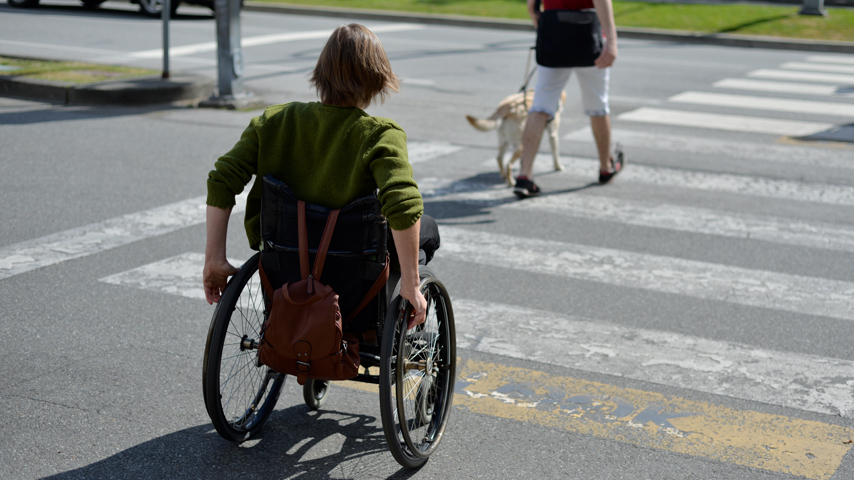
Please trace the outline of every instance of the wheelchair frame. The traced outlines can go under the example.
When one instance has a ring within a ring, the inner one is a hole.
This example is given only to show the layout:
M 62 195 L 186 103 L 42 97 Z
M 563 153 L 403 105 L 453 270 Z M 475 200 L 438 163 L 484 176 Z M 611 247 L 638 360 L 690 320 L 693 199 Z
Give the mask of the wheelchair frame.
M 404 467 L 415 468 L 424 464 L 440 443 L 450 414 L 456 375 L 456 349 L 453 311 L 447 289 L 428 267 L 420 265 L 421 291 L 429 303 L 426 322 L 411 329 L 405 328 L 413 307 L 399 295 L 399 278 L 391 278 L 379 295 L 383 296 L 377 322 L 377 345 L 360 344 L 362 371 L 352 381 L 379 384 L 381 420 L 387 444 L 395 459 Z M 257 353 L 262 325 L 266 317 L 266 304 L 258 273 L 259 252 L 248 260 L 231 280 L 215 310 L 210 325 L 203 362 L 203 390 L 206 407 L 216 431 L 226 440 L 242 442 L 256 435 L 273 411 L 286 377 L 259 363 Z M 308 379 L 303 387 L 303 397 L 308 407 L 315 410 L 322 407 L 327 398 L 329 382 Z M 379 367 L 379 375 L 368 373 L 371 367 Z

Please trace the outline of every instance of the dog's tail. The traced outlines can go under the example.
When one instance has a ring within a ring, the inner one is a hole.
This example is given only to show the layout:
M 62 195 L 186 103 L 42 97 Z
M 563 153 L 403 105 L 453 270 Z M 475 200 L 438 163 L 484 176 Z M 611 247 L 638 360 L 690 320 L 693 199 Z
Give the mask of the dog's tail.
M 483 131 L 490 131 L 496 129 L 498 125 L 498 121 L 495 119 L 478 119 L 468 115 L 467 114 L 466 118 L 471 125 L 478 130 Z
M 513 105 L 506 104 L 502 104 L 491 116 L 486 119 L 478 119 L 467 115 L 466 118 L 473 127 L 481 131 L 490 131 L 496 129 L 499 124 L 498 120 L 507 116 Z

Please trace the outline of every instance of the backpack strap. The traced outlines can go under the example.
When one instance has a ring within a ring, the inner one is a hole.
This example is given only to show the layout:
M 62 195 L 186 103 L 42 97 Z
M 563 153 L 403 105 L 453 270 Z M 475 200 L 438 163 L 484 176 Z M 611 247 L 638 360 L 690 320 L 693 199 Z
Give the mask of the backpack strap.
M 340 210 L 337 209 L 330 212 L 320 243 L 315 260 L 315 264 L 312 274 L 313 279 L 319 280 L 322 272 L 331 238 L 339 215 Z
M 357 308 L 349 315 L 345 321 L 345 324 L 350 322 L 355 316 L 365 308 L 368 304 L 379 292 L 385 285 L 389 277 L 389 270 L 390 260 L 387 252 L 386 257 L 385 267 L 383 271 L 379 276 L 371 288 Z
M 299 199 L 298 204 L 298 243 L 301 278 L 304 279 L 308 278 L 309 274 L 309 264 L 308 247 L 305 206 L 305 202 Z
M 331 239 L 341 209 L 332 210 L 329 214 L 315 259 L 315 263 L 311 275 L 309 275 L 309 268 L 307 232 L 305 206 L 305 201 L 298 200 L 298 229 L 299 251 L 301 275 L 303 279 L 312 278 L 316 280 L 320 279 Z M 386 254 L 385 268 L 357 308 L 349 315 L 345 321 L 347 323 L 366 307 L 385 285 L 389 276 L 389 267 L 390 263 L 388 254 Z M 272 291 L 261 266 L 262 274 L 262 283 L 268 292 Z M 313 287 L 309 282 L 309 294 Z
M 263 267 L 263 263 L 259 255 L 259 273 L 261 281 L 262 286 L 268 302 L 271 302 L 274 294 L 274 291 L 270 282 Z
M 299 251 L 301 278 L 310 280 L 307 284 L 307 293 L 313 293 L 313 280 L 319 280 L 321 275 L 331 238 L 336 224 L 340 209 L 332 210 L 329 214 L 316 256 L 314 268 L 311 274 L 309 274 L 309 265 L 308 240 L 306 221 L 305 202 L 298 199 L 298 231 Z

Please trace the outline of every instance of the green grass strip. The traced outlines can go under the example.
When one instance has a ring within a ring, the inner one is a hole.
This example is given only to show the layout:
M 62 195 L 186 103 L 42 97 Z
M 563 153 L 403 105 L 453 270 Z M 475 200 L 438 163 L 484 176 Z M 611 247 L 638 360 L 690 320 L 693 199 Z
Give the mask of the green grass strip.
M 690 4 L 661 4 L 634 2 L 614 2 L 615 20 L 618 26 L 679 30 L 704 33 L 725 33 L 819 40 L 846 41 L 854 41 L 854 10 L 846 9 L 827 9 L 831 13 L 826 17 L 798 15 L 799 6 L 772 6 L 741 4 L 715 5 Z
M 0 56 L 0 75 L 23 77 L 76 84 L 83 84 L 111 80 L 123 79 L 154 74 L 159 72 L 140 68 L 104 65 L 78 62 L 67 62 L 10 58 Z
M 854 41 L 854 9 L 826 8 L 830 15 L 823 17 L 798 15 L 799 6 L 773 6 L 742 4 L 705 5 L 699 4 L 679 4 L 614 1 L 615 19 L 618 27 L 639 27 L 705 33 L 725 33 L 819 40 Z M 290 0 L 258 0 L 263 2 L 310 6 L 388 10 L 402 12 L 440 14 L 528 20 L 525 0 Z

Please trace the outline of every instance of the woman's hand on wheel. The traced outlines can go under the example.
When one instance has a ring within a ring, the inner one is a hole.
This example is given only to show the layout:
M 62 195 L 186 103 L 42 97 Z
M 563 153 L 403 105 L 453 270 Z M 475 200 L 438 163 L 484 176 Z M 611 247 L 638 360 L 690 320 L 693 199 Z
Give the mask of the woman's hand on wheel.
M 206 212 L 206 229 L 207 233 L 205 255 L 205 262 L 203 272 L 203 283 L 206 299 L 209 304 L 218 303 L 227 285 L 228 277 L 236 274 L 239 271 L 226 260 L 226 242 L 228 222 L 232 208 L 224 209 L 208 205 Z
M 235 275 L 239 270 L 230 264 L 226 259 L 215 261 L 206 261 L 203 270 L 203 283 L 206 299 L 209 304 L 216 303 L 219 301 L 226 288 L 229 277 Z
M 412 305 L 412 313 L 408 321 L 407 329 L 411 329 L 420 324 L 424 323 L 426 316 L 427 302 L 425 298 L 418 288 L 411 288 L 407 289 L 401 289 L 400 295 Z

